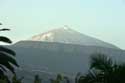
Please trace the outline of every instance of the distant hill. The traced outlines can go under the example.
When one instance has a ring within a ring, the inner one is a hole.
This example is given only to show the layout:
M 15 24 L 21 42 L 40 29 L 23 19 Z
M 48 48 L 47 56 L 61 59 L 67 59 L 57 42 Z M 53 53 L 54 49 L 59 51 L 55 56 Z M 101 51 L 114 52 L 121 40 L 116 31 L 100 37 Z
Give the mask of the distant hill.
M 84 73 L 88 70 L 89 66 L 90 55 L 94 53 L 102 53 L 106 54 L 110 56 L 114 59 L 122 61 L 125 61 L 125 51 L 119 49 L 115 49 L 103 47 L 95 46 L 86 46 L 80 45 L 68 44 L 52 42 L 31 41 L 21 41 L 11 46 L 8 47 L 12 49 L 17 53 L 17 57 L 16 55 L 17 60 L 20 65 L 20 68 L 16 70 L 19 77 L 24 76 L 25 80 L 24 80 L 25 82 L 24 83 L 30 82 L 33 80 L 33 76 L 36 74 L 38 74 L 42 77 L 40 78 L 46 79 L 43 81 L 48 81 L 46 80 L 52 78 L 57 74 L 60 73 L 66 75 L 67 75 L 72 78 L 74 78 L 76 74 L 76 73 L 80 72 Z M 45 82 L 47 83 L 49 82 Z
M 62 28 L 54 29 L 46 32 L 44 33 L 39 34 L 34 36 L 29 39 L 32 41 L 40 41 L 51 42 L 55 42 L 69 44 L 86 45 L 87 46 L 98 46 L 103 47 L 114 48 L 118 49 L 118 47 L 109 43 L 105 42 L 100 40 L 86 35 L 78 32 L 69 28 L 65 27 Z
M 20 68 L 16 69 L 17 75 L 20 77 L 24 76 L 24 78 L 25 78 L 23 83 L 31 83 L 33 80 L 34 75 L 39 74 L 42 79 L 43 79 L 44 83 L 50 83 L 49 80 L 50 78 L 54 78 L 57 74 L 61 73 L 62 74 L 70 77 L 70 79 L 74 79 L 75 75 L 79 72 L 80 72 L 84 73 L 88 71 L 89 67 L 89 63 L 91 54 L 96 53 L 103 53 L 113 58 L 114 60 L 119 61 L 119 60 L 125 62 L 125 51 L 123 50 L 122 50 L 116 46 L 106 42 L 102 41 L 98 39 L 87 36 L 71 29 L 67 28 L 64 27 L 64 28 L 55 29 L 38 35 L 36 35 L 30 38 L 30 40 L 22 41 L 20 41 L 14 44 L 15 45 L 7 46 L 7 47 L 12 49 L 16 52 L 17 56 L 16 57 L 18 62 L 20 66 Z

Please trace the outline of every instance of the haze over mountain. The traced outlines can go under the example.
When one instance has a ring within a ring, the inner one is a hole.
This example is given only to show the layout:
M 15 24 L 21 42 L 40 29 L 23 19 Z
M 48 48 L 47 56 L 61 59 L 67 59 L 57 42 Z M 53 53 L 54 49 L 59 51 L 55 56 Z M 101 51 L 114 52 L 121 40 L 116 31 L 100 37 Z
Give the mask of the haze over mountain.
M 86 45 L 84 46 L 97 46 L 111 48 L 116 48 L 114 49 L 118 48 L 117 49 L 119 48 L 117 47 L 116 46 L 105 42 L 100 40 L 86 35 L 71 29 L 66 26 L 62 27 L 64 28 L 60 28 L 48 31 L 44 33 L 36 35 L 30 38 L 31 41 L 38 41 L 51 42 L 55 42 L 69 44 Z
M 20 68 L 16 70 L 17 74 L 19 77 L 24 76 L 24 83 L 30 83 L 32 82 L 34 78 L 33 78 L 35 74 L 39 74 L 41 78 L 43 78 L 45 82 L 46 83 L 51 83 L 47 80 L 56 76 L 55 75 L 59 74 L 60 73 L 68 76 L 72 78 L 70 79 L 74 79 L 75 75 L 79 72 L 85 73 L 88 70 L 89 66 L 90 55 L 94 53 L 102 53 L 110 56 L 116 60 L 117 61 L 125 61 L 125 51 L 120 49 L 114 45 L 104 42 L 95 38 L 90 37 L 86 35 L 80 33 L 69 28 L 58 28 L 60 29 L 56 29 L 37 35 L 33 36 L 30 40 L 20 41 L 13 45 L 7 47 L 15 51 L 17 55 L 16 57 L 18 62 L 20 66 Z
M 89 67 L 90 55 L 94 53 L 103 53 L 109 56 L 110 56 L 118 61 L 124 61 L 125 63 L 125 51 L 118 49 L 95 46 L 86 46 L 80 45 L 68 44 L 52 42 L 31 41 L 21 41 L 12 46 L 8 47 L 12 49 L 16 52 L 17 56 L 16 57 L 20 67 L 21 68 L 17 69 L 17 75 L 20 77 L 24 77 L 24 82 L 22 83 L 31 83 L 33 80 L 34 75 L 38 74 L 44 81 L 48 81 L 48 79 L 52 78 L 56 75 L 59 74 L 63 74 L 72 78 L 73 79 L 76 75 L 79 72 L 86 73 Z M 47 83 L 51 83 L 49 82 L 44 82 Z

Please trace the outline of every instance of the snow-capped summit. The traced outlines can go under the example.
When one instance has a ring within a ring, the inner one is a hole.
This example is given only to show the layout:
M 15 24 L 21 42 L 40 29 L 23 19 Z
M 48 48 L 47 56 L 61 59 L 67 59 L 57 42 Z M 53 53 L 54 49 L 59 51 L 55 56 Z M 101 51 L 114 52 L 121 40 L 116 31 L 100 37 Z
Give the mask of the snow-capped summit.
M 61 28 L 55 29 L 41 34 L 33 36 L 31 39 L 31 40 L 36 41 L 41 41 L 54 42 L 68 43 L 72 43 L 72 41 L 75 41 L 73 37 L 72 36 L 77 34 L 75 33 L 79 33 L 67 27 L 63 27 Z
M 72 29 L 67 26 L 64 26 L 64 27 L 52 30 L 49 31 L 44 33 L 33 36 L 30 40 L 34 41 L 38 41 L 53 42 L 63 43 L 70 44 L 84 45 L 93 46 L 107 47 L 109 48 L 117 48 L 117 47 L 113 45 L 97 39 L 95 38 L 90 37 L 86 35 L 80 33 Z

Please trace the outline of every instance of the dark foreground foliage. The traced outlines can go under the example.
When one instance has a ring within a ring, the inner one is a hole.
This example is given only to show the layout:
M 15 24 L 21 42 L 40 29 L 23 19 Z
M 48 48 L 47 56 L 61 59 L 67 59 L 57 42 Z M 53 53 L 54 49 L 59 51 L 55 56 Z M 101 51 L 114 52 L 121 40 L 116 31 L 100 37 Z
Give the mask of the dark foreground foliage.
M 4 80 L 8 81 L 6 82 L 9 83 L 8 77 L 7 77 L 5 73 L 9 70 L 10 71 L 14 74 L 15 74 L 15 71 L 13 66 L 19 67 L 19 66 L 16 61 L 14 57 L 16 56 L 14 55 L 16 55 L 14 51 L 5 47 L 1 46 L 0 47 L 0 78 L 1 80 L 0 81 L 3 81 L 1 82 L 0 83 L 4 83 L 3 80 Z M 10 43 L 8 44 L 12 43 L 12 42 L 9 38 L 4 36 L 0 36 L 0 40 L 1 42 Z M 11 29 L 7 29 L 3 28 L 4 29 L 0 29 L 0 31 L 8 31 Z M 2 25 L 1 23 L 0 25 Z
M 103 54 L 95 54 L 91 56 L 90 70 L 89 71 L 86 75 L 81 76 L 79 79 L 79 83 L 125 83 L 125 63 L 123 63 L 119 64 L 114 61 L 109 57 Z

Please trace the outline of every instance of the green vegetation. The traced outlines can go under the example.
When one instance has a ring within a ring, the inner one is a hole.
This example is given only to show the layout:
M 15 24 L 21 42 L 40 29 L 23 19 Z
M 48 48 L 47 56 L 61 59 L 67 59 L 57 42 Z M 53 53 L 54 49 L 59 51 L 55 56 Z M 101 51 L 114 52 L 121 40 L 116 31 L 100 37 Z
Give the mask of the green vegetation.
M 68 77 L 66 76 L 64 76 L 64 81 L 65 79 L 66 83 L 70 83 L 70 81 Z
M 112 60 L 111 57 L 107 56 L 103 54 L 93 54 L 90 58 L 90 68 L 87 73 L 83 75 L 80 73 L 77 74 L 74 80 L 75 82 L 76 83 L 125 83 L 125 63 L 117 63 L 117 62 Z M 16 53 L 12 50 L 2 46 L 0 46 L 0 83 L 22 83 L 23 77 L 19 79 L 17 77 L 15 71 L 14 66 L 19 67 L 19 66 L 16 61 L 15 58 Z M 55 79 L 50 79 L 51 83 L 70 83 L 70 79 L 66 76 L 64 76 L 60 74 L 59 73 Z M 10 38 L 4 36 L 0 36 L 0 41 L 5 43 L 9 43 L 9 44 L 13 42 L 9 39 Z M 35 75 L 34 79 L 34 83 L 42 83 L 42 79 L 38 76 L 40 75 Z M 12 72 L 13 73 L 13 77 L 10 82 L 9 80 L 6 74 L 4 74 L 8 72 L 8 70 Z M 0 31 L 8 31 L 11 29 L 2 28 L 4 29 L 0 29 Z M 2 25 L 1 22 L 0 25 Z
M 15 74 L 15 71 L 13 66 L 11 65 L 17 66 L 15 67 L 19 67 L 19 66 L 16 61 L 14 57 L 16 55 L 15 52 L 10 49 L 6 48 L 7 47 L 0 46 L 0 78 L 1 80 L 0 81 L 5 81 L 4 80 L 8 81 L 8 83 L 10 82 L 9 81 L 6 75 L 5 76 L 5 71 L 6 73 L 8 69 L 9 70 L 14 74 Z M 9 44 L 13 42 L 8 38 L 4 36 L 0 36 L 0 41 L 2 42 L 9 43 Z M 11 29 L 2 28 L 4 29 L 0 29 L 0 31 L 8 31 Z M 2 25 L 1 22 L 0 25 Z M 3 82 L 0 82 L 1 83 Z
M 91 58 L 90 69 L 88 73 L 86 75 L 80 76 L 79 81 L 79 83 L 125 83 L 125 65 L 124 63 L 120 64 L 119 64 L 114 61 L 109 57 L 103 54 L 94 54 L 96 55 L 92 55 Z
M 5 76 L 1 76 L 0 81 L 0 83 L 10 83 L 10 81 L 9 81 L 7 76 L 3 75 Z
M 51 83 L 70 83 L 70 81 L 68 77 L 66 76 L 60 75 L 62 74 L 57 74 L 57 75 L 56 79 L 50 79 Z
M 40 79 L 39 75 L 35 75 L 34 83 L 42 83 L 42 79 Z
M 57 79 L 50 79 L 51 83 L 59 83 L 63 80 L 63 76 L 60 74 L 58 74 L 56 78 Z
M 81 75 L 81 72 L 78 72 L 75 78 L 75 83 L 78 83 L 78 81 Z
M 17 77 L 15 73 L 12 79 L 12 83 L 22 83 L 22 81 L 24 77 L 23 77 L 19 79 Z

